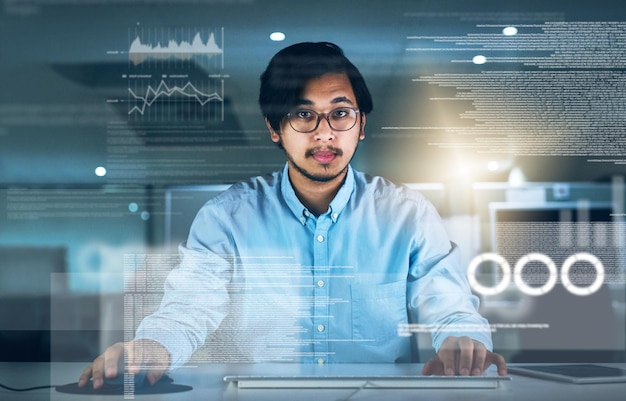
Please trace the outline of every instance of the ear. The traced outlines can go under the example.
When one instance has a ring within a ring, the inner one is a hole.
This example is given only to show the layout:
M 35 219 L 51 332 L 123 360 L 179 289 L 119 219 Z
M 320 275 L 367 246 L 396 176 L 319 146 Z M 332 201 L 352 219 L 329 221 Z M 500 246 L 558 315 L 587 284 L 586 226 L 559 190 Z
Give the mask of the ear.
M 270 137 L 273 142 L 278 143 L 281 141 L 280 135 L 272 128 L 266 116 L 265 121 L 265 123 L 270 133 Z
M 359 136 L 359 140 L 364 140 L 365 138 L 365 133 L 364 129 L 366 124 L 366 116 L 365 114 L 361 114 L 360 129 Z

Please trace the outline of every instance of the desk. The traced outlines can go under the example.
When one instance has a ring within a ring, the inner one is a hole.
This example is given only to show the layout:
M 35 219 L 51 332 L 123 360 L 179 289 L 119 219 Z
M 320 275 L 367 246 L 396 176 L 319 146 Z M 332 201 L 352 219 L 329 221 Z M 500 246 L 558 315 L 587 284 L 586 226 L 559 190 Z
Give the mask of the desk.
M 192 391 L 172 394 L 135 396 L 135 400 L 158 401 L 162 400 L 175 401 L 181 400 L 192 401 L 332 401 L 380 401 L 451 400 L 474 401 L 504 400 L 511 401 L 546 401 L 551 400 L 586 401 L 594 400 L 601 401 L 623 400 L 626 393 L 626 383 L 576 385 L 514 375 L 512 381 L 502 381 L 498 389 L 362 389 L 355 393 L 355 389 L 237 389 L 234 385 L 225 383 L 222 379 L 224 375 L 239 373 L 244 366 L 236 364 L 208 364 L 195 367 L 184 367 L 171 375 L 176 383 L 194 386 Z M 50 384 L 64 384 L 76 381 L 87 363 L 0 363 L 0 383 L 14 387 L 29 387 Z M 122 400 L 124 396 L 97 395 L 89 396 L 65 394 L 48 389 L 18 393 L 0 389 L 0 399 L 4 401 L 71 401 L 75 400 L 104 401 Z M 626 363 L 611 365 L 626 368 Z

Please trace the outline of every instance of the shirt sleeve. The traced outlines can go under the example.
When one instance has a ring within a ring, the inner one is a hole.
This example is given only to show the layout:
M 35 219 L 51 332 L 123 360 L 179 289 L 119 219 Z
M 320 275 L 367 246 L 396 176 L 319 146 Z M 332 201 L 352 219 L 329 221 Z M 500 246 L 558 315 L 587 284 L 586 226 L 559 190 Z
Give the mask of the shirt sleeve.
M 200 211 L 193 222 L 188 240 L 179 246 L 180 262 L 169 274 L 166 280 L 163 297 L 159 308 L 152 314 L 143 319 L 136 332 L 135 339 L 150 339 L 160 342 L 170 352 L 170 370 L 174 370 L 186 363 L 195 351 L 205 342 L 207 335 L 216 330 L 228 312 L 229 298 L 227 287 L 232 275 L 232 258 L 228 257 L 228 232 L 219 227 L 221 221 L 219 208 L 211 204 L 207 204 Z
M 449 336 L 467 336 L 484 344 L 491 351 L 493 347 L 490 328 L 487 320 L 478 313 L 479 299 L 473 294 L 461 265 L 459 248 L 449 240 L 439 216 L 432 205 L 426 203 L 424 208 L 418 215 L 417 222 L 418 228 L 409 273 L 407 296 L 408 307 L 411 320 L 418 325 L 420 330 L 430 331 L 432 335 L 432 344 L 437 352 L 445 338 Z

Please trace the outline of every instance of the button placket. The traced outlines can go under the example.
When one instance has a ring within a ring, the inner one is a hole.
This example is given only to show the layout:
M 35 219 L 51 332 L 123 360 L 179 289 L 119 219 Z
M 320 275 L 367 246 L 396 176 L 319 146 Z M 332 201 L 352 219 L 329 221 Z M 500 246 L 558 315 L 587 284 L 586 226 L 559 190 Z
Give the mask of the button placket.
M 328 316 L 330 316 L 328 279 L 329 269 L 328 231 L 332 223 L 330 215 L 323 215 L 318 217 L 313 238 L 314 260 L 313 278 L 314 288 L 314 313 L 312 321 L 312 332 L 314 340 L 314 353 L 317 363 L 326 363 L 329 352 L 329 320 Z

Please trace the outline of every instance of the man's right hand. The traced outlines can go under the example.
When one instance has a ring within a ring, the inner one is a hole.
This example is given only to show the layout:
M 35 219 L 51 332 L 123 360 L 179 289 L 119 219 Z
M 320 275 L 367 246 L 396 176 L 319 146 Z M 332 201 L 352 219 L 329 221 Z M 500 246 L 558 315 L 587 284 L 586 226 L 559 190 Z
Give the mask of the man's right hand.
M 83 387 L 87 385 L 91 377 L 94 389 L 102 388 L 105 378 L 113 378 L 120 374 L 124 374 L 124 366 L 126 362 L 127 373 L 136 374 L 143 370 L 147 370 L 146 375 L 146 379 L 150 385 L 156 383 L 163 375 L 169 366 L 170 358 L 168 351 L 164 346 L 157 342 L 150 340 L 136 340 L 134 341 L 117 343 L 106 349 L 105 352 L 96 358 L 91 365 L 86 368 L 81 375 L 78 382 L 78 387 Z M 124 360 L 124 355 L 126 355 L 126 361 Z

